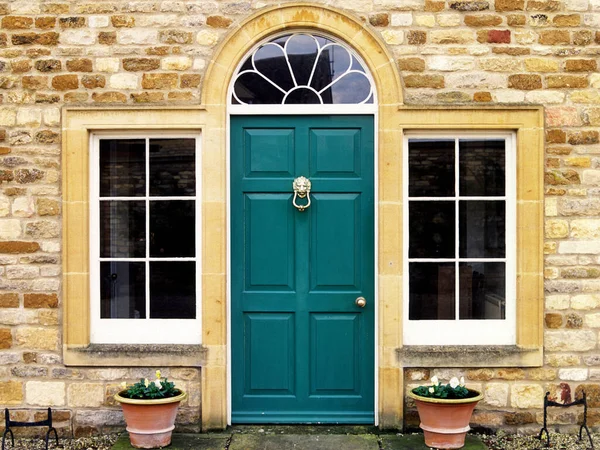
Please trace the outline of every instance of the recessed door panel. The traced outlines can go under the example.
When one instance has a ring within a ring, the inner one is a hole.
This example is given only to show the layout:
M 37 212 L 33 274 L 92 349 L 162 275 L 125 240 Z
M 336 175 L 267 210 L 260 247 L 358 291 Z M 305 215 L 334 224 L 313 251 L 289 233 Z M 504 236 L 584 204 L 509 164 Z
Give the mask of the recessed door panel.
M 344 177 L 350 177 L 355 178 L 360 176 L 361 154 L 360 148 L 361 140 L 361 129 L 316 128 L 310 131 L 310 156 L 311 176 Z
M 244 143 L 245 177 L 272 177 L 291 176 L 294 170 L 294 129 L 279 129 L 275 128 L 255 129 L 249 128 L 244 130 Z
M 249 291 L 264 290 L 293 290 L 294 280 L 294 241 L 295 243 L 293 209 L 289 207 L 291 199 L 291 194 L 257 194 L 245 195 L 245 239 L 247 243 L 245 269 L 246 273 L 246 284 L 245 289 Z
M 311 282 L 311 291 L 323 290 L 348 291 L 358 292 L 360 290 L 361 264 L 360 255 L 361 251 L 360 218 L 360 195 L 355 193 L 343 194 L 315 194 L 313 198 L 313 206 L 311 226 L 311 256 L 309 266 Z
M 374 182 L 373 116 L 316 116 L 231 116 L 231 353 L 232 423 L 374 423 Z M 298 197 L 294 206 L 293 180 L 302 176 L 309 179 L 311 186 L 308 197 Z M 364 297 L 368 303 L 362 308 L 355 303 L 356 297 Z
M 247 365 L 245 385 L 245 395 L 293 395 L 295 386 L 294 381 L 295 342 L 294 329 L 294 315 L 289 313 L 250 313 L 245 315 L 244 327 L 245 345 L 246 352 L 245 361 Z
M 350 313 L 340 314 L 319 313 L 311 315 L 310 344 L 311 357 L 310 390 L 310 395 L 340 395 L 344 396 L 353 395 L 359 395 L 360 391 L 359 330 L 359 314 Z

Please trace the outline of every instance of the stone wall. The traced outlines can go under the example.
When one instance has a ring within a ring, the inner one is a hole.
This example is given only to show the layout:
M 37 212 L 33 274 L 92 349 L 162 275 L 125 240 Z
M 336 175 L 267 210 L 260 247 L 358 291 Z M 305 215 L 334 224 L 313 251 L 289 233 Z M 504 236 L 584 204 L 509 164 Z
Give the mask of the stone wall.
M 116 105 L 198 104 L 204 70 L 224 35 L 252 12 L 274 3 L 269 1 L 239 2 L 195 0 L 169 1 L 27 1 L 0 2 L 0 406 L 28 408 L 54 406 L 63 433 L 87 434 L 123 428 L 120 413 L 110 397 L 121 381 L 152 375 L 156 368 L 70 368 L 62 365 L 61 322 L 61 107 L 67 105 L 93 106 Z M 467 1 L 393 0 L 334 0 L 327 3 L 358 15 L 384 39 L 397 62 L 403 80 L 405 103 L 414 105 L 443 104 L 511 105 L 542 104 L 546 109 L 546 303 L 545 364 L 543 368 L 462 369 L 412 369 L 405 372 L 408 387 L 435 374 L 443 378 L 462 373 L 471 385 L 482 388 L 486 396 L 474 419 L 478 426 L 540 428 L 542 398 L 546 390 L 575 393 L 585 387 L 591 402 L 590 425 L 600 426 L 600 358 L 597 354 L 600 323 L 600 75 L 597 70 L 600 51 L 600 0 L 481 0 Z M 165 375 L 183 385 L 191 394 L 178 421 L 182 429 L 199 429 L 200 382 L 198 369 L 161 369 Z M 560 411 L 552 421 L 568 425 L 576 422 L 577 411 Z M 35 411 L 25 411 L 20 414 L 32 419 Z

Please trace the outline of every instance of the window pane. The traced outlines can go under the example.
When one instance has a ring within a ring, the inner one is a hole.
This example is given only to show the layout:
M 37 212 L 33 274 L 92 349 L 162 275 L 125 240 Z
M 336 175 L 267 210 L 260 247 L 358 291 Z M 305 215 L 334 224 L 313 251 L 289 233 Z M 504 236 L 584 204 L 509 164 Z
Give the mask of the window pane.
M 409 258 L 455 258 L 455 206 L 454 201 L 409 201 Z
M 172 318 L 183 319 L 193 319 L 196 317 L 195 278 L 195 262 L 150 262 L 150 317 L 168 319 Z
M 150 201 L 150 256 L 155 257 L 195 257 L 195 201 L 171 200 L 173 201 Z
M 100 201 L 100 257 L 145 257 L 145 201 Z
M 505 196 L 505 140 L 483 140 L 459 140 L 460 187 L 460 196 Z
M 455 195 L 455 143 L 453 140 L 413 139 L 409 139 L 409 196 L 432 197 L 446 197 Z
M 195 167 L 195 139 L 150 139 L 150 196 L 194 196 L 196 192 Z
M 454 263 L 409 263 L 409 320 L 453 320 L 455 316 L 455 270 Z
M 459 274 L 460 278 L 459 282 L 460 294 L 460 319 L 505 319 L 505 288 L 506 282 L 505 263 L 497 262 L 490 263 L 476 262 L 471 262 L 467 263 L 460 263 Z
M 145 178 L 145 140 L 141 139 L 101 139 L 100 144 L 100 197 L 145 196 L 146 191 Z
M 459 209 L 460 257 L 469 258 L 478 258 L 482 257 L 487 258 L 504 258 L 506 253 L 505 242 L 506 237 L 505 234 L 506 215 L 505 201 L 459 201 Z
M 137 319 L 146 317 L 145 310 L 145 264 L 142 262 L 100 262 L 101 282 L 101 318 L 120 318 Z

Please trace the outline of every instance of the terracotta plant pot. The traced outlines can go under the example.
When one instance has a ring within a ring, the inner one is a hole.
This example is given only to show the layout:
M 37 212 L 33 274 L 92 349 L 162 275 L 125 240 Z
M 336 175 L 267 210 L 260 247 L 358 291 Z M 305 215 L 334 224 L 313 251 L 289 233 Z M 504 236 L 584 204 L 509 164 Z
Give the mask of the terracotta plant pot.
M 459 449 L 463 447 L 466 435 L 470 428 L 469 424 L 472 413 L 478 401 L 484 398 L 482 394 L 473 390 L 469 391 L 473 393 L 473 397 L 461 399 L 444 399 L 421 397 L 409 391 L 408 395 L 415 400 L 421 423 L 420 428 L 424 431 L 425 444 L 430 447 L 440 449 Z
M 177 412 L 180 403 L 186 396 L 185 392 L 181 391 L 180 395 L 171 398 L 155 399 L 130 399 L 122 396 L 123 391 L 113 396 L 121 405 L 127 426 L 126 429 L 129 433 L 131 445 L 136 448 L 150 449 L 167 447 L 171 442 L 171 438 Z

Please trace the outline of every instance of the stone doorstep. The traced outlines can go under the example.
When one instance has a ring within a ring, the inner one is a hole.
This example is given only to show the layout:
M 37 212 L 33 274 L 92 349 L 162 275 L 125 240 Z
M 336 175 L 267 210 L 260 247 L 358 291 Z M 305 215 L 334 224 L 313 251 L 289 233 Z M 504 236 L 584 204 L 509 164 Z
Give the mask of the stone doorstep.
M 250 434 L 232 433 L 221 433 L 217 434 L 174 434 L 169 450 L 243 450 L 342 450 L 430 450 L 423 442 L 423 436 L 419 434 L 402 435 L 384 434 L 379 435 L 375 434 L 344 435 L 274 434 L 254 433 Z M 463 450 L 488 450 L 477 436 L 468 435 Z M 122 434 L 111 450 L 127 450 L 132 449 L 127 434 Z

